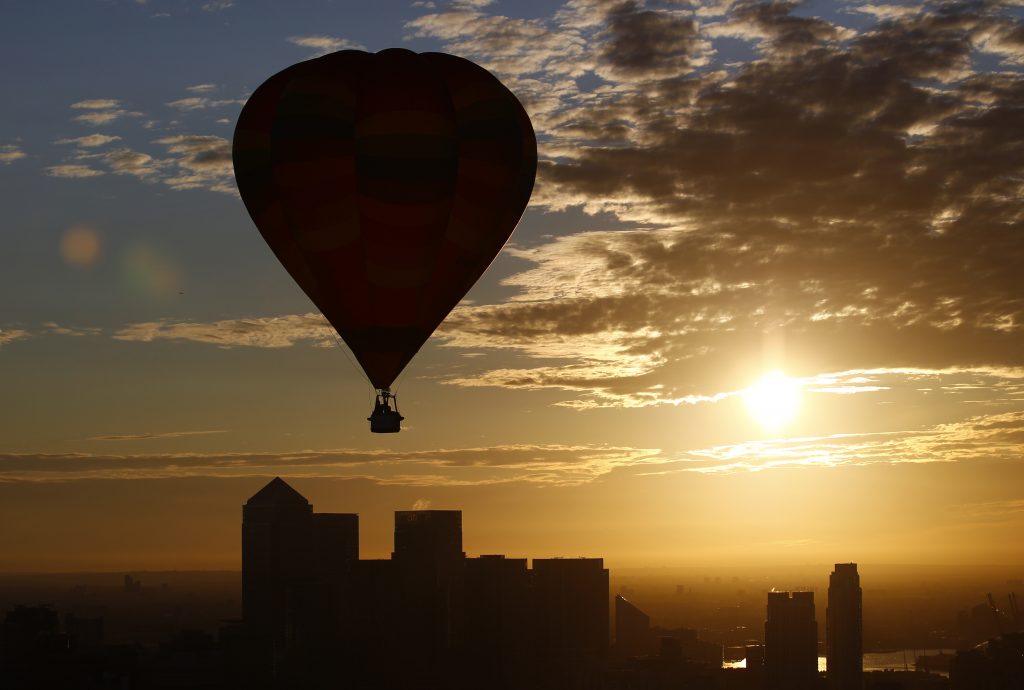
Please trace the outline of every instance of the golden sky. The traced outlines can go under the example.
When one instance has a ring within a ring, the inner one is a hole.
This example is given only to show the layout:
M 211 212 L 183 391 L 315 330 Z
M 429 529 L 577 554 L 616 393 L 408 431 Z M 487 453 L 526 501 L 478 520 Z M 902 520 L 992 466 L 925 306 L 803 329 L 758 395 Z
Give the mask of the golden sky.
M 0 128 L 0 504 L 0 570 L 239 567 L 239 506 L 274 475 L 287 479 L 321 510 L 362 514 L 364 556 L 390 551 L 391 511 L 419 506 L 464 509 L 467 552 L 523 556 L 596 555 L 620 565 L 863 562 L 1023 564 L 1024 494 L 1024 17 L 1012 3 L 713 2 L 384 2 L 378 16 L 360 19 L 356 2 L 261 10 L 248 3 L 82 3 L 56 35 L 46 11 L 24 2 L 0 31 L 5 63 L 25 66 L 1 77 L 12 104 Z M 540 163 L 532 204 L 503 253 L 410 365 L 398 388 L 407 429 L 391 438 L 367 433 L 368 389 L 319 316 L 262 243 L 234 190 L 228 141 L 242 102 L 263 79 L 291 63 L 346 46 L 374 50 L 395 46 L 460 54 L 488 68 L 522 99 L 538 135 Z M 169 69 L 159 57 L 187 39 L 190 49 Z

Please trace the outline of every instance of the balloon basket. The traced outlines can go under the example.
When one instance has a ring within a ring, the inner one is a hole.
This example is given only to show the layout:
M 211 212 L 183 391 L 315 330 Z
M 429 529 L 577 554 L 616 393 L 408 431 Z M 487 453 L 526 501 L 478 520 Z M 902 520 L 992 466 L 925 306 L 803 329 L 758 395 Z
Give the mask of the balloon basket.
M 401 422 L 405 418 L 398 413 L 397 398 L 387 389 L 378 389 L 374 409 L 367 419 L 370 423 L 370 432 L 375 433 L 398 433 L 401 429 Z

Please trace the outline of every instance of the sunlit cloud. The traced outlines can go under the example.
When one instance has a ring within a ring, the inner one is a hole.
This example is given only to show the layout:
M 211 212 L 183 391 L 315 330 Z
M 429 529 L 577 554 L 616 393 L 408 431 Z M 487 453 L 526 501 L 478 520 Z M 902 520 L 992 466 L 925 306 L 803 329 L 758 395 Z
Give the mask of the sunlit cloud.
M 125 441 L 156 440 L 196 436 L 202 436 L 227 433 L 227 430 L 192 430 L 190 431 L 178 431 L 149 433 L 102 435 L 90 437 L 85 439 L 87 441 Z
M 156 143 L 164 145 L 172 156 L 170 161 L 174 166 L 174 172 L 163 179 L 164 183 L 175 189 L 187 189 L 204 188 L 214 191 L 231 194 L 237 194 L 234 182 L 230 142 L 222 137 L 203 135 L 177 135 L 158 139 Z
M 30 333 L 23 329 L 0 328 L 0 347 L 18 340 L 30 337 Z
M 26 155 L 22 149 L 17 145 L 0 145 L 0 165 L 7 165 L 12 163 L 17 160 L 25 158 Z
M 204 109 L 224 107 L 230 105 L 240 105 L 245 103 L 245 99 L 213 99 L 197 96 L 180 99 L 167 103 L 168 106 L 184 111 L 188 111 Z
M 97 327 L 82 327 L 61 325 L 55 322 L 44 322 L 42 326 L 48 334 L 77 337 L 102 335 L 103 331 Z
M 161 321 L 132 324 L 117 331 L 112 337 L 120 340 L 146 342 L 159 340 L 191 341 L 227 347 L 285 348 L 305 341 L 317 347 L 330 347 L 334 342 L 333 331 L 321 314 L 312 314 L 244 319 L 230 319 L 207 323 Z
M 54 143 L 61 144 L 69 144 L 84 148 L 95 148 L 122 139 L 118 136 L 96 134 L 73 138 L 67 138 L 58 140 Z
M 536 361 L 532 365 L 458 375 L 458 384 L 553 388 L 581 394 L 571 405 L 643 405 L 735 390 L 736 383 L 711 382 L 706 372 L 733 369 L 769 333 L 784 333 L 789 349 L 812 356 L 802 372 L 894 367 L 917 361 L 928 368 L 1024 365 L 1024 310 L 1016 268 L 1024 259 L 1024 246 L 1017 238 L 1024 216 L 1019 149 L 1022 129 L 1014 124 L 1021 105 L 1020 72 L 973 73 L 972 60 L 983 51 L 1014 60 L 1021 24 L 997 5 L 954 3 L 897 10 L 883 5 L 860 6 L 880 21 L 859 33 L 823 18 L 798 16 L 792 3 L 728 3 L 696 12 L 697 19 L 660 8 L 597 2 L 571 4 L 552 17 L 526 21 L 465 7 L 428 14 L 407 24 L 412 35 L 440 39 L 448 50 L 472 57 L 500 75 L 526 104 L 540 137 L 541 161 L 533 207 L 610 214 L 635 229 L 566 234 L 509 252 L 534 264 L 503 282 L 520 292 L 500 305 L 459 306 L 439 332 L 449 346 L 470 350 L 505 349 Z M 699 65 L 707 38 L 717 34 L 756 40 L 763 59 L 712 72 L 644 74 L 643 67 L 665 52 Z M 881 393 L 885 385 L 818 386 L 816 394 Z M 564 78 L 569 68 L 601 75 L 605 83 L 587 90 Z
M 692 464 L 678 470 L 705 473 L 724 473 L 806 467 L 829 467 L 886 463 L 919 463 L 975 461 L 981 460 L 1015 462 L 1024 456 L 1024 411 L 999 414 L 974 416 L 962 421 L 910 431 L 846 434 L 788 439 L 774 439 L 718 446 L 689 452 L 681 461 Z
M 92 99 L 88 100 L 79 101 L 68 106 L 73 109 L 98 110 L 108 110 L 120 107 L 120 101 L 112 99 Z
M 291 43 L 305 48 L 309 48 L 314 50 L 317 56 L 348 49 L 359 50 L 366 50 L 364 45 L 346 39 L 325 35 L 309 35 L 305 36 L 290 36 L 287 40 Z
M 48 175 L 53 177 L 70 178 L 83 178 L 99 176 L 104 174 L 104 171 L 93 169 L 86 165 L 76 164 L 61 164 L 63 165 L 48 166 L 46 170 Z
M 579 445 L 534 445 L 524 444 L 401 452 L 347 449 L 302 451 L 285 453 L 175 453 L 146 455 L 85 453 L 59 454 L 0 454 L 0 481 L 72 481 L 86 479 L 149 479 L 195 477 L 247 477 L 274 476 L 285 473 L 291 478 L 365 479 L 382 485 L 405 486 L 476 486 L 520 482 L 541 485 L 571 486 L 593 481 L 617 469 L 657 464 L 664 461 L 658 451 L 637 448 Z M 139 440 L 135 438 L 98 438 L 94 440 Z
M 187 87 L 186 86 L 186 90 L 192 93 L 209 93 L 217 90 L 217 85 L 210 83 L 204 83 L 202 84 L 198 84 Z
M 93 99 L 76 102 L 69 106 L 73 109 L 86 111 L 74 117 L 74 121 L 93 126 L 106 125 L 124 117 L 139 117 L 141 113 L 126 110 L 121 105 L 120 101 L 113 99 Z

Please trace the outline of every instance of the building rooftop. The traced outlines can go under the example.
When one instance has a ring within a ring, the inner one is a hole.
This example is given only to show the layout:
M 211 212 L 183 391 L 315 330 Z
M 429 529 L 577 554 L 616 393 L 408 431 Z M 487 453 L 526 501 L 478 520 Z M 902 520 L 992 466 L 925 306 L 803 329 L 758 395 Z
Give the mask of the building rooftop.
M 276 477 L 247 501 L 246 505 L 270 505 L 291 504 L 304 506 L 309 505 L 308 500 L 278 476 Z

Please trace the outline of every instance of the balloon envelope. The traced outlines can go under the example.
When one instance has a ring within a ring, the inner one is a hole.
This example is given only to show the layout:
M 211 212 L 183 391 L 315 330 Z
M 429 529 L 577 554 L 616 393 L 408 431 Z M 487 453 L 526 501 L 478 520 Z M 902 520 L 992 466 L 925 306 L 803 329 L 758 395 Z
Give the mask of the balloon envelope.
M 279 260 L 349 346 L 376 389 L 387 389 L 439 324 L 478 279 L 510 236 L 529 200 L 536 172 L 536 139 L 528 117 L 515 96 L 487 71 L 465 59 L 445 54 L 389 49 L 375 54 L 346 50 L 294 65 L 269 78 L 252 95 L 241 112 L 233 139 L 233 160 L 238 189 L 253 220 Z

